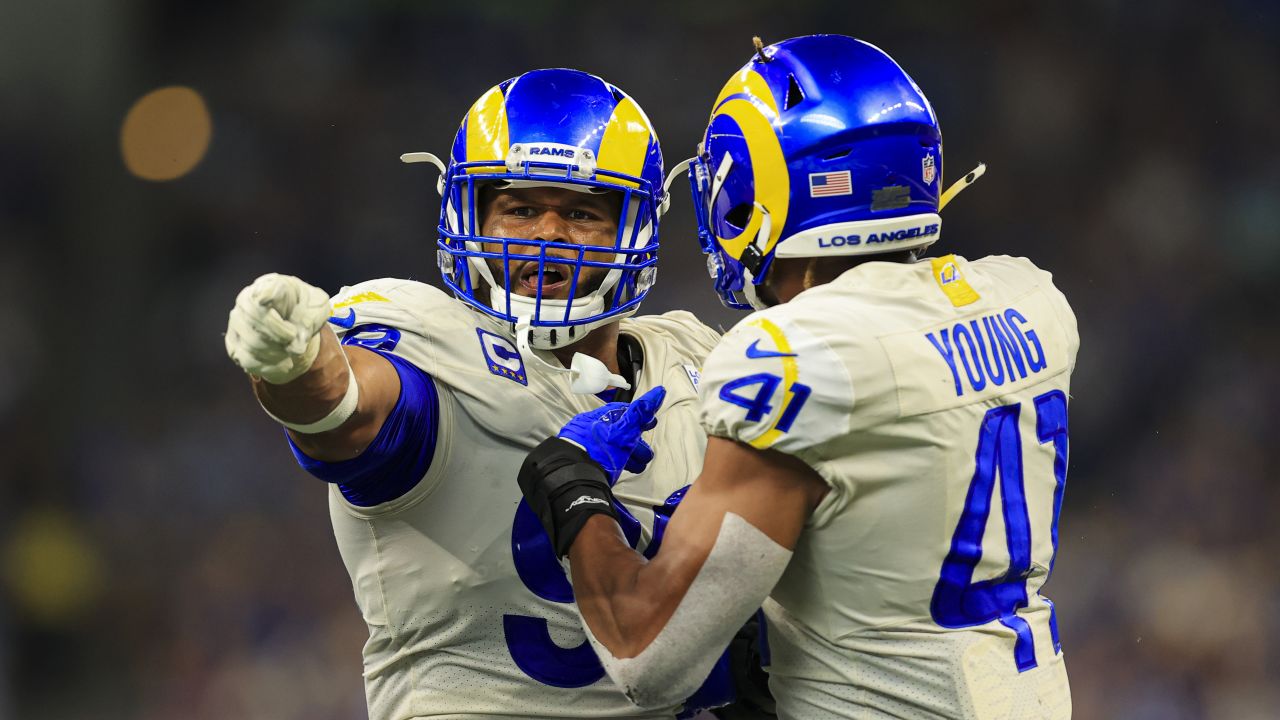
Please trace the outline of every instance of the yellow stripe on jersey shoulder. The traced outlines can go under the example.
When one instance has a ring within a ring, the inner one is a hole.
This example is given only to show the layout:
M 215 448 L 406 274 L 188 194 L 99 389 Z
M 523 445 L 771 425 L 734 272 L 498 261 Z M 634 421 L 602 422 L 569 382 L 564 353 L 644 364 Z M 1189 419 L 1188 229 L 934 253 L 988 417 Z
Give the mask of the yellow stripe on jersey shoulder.
M 931 259 L 933 277 L 942 291 L 951 301 L 955 307 L 961 307 L 978 301 L 981 297 L 969 284 L 965 278 L 954 255 L 954 254 Z
M 785 432 L 776 428 L 784 414 L 784 410 L 793 400 L 795 383 L 798 379 L 798 363 L 791 344 L 785 334 L 779 326 L 766 318 L 759 318 L 748 324 L 761 328 L 768 335 L 775 345 L 778 352 L 786 355 L 780 357 L 783 368 L 783 388 L 788 400 L 780 404 L 768 430 L 748 444 L 759 449 L 766 449 L 775 443 Z
M 361 303 L 370 302 L 391 302 L 390 300 L 374 291 L 367 291 L 355 295 L 343 301 L 333 305 L 333 309 L 336 310 Z

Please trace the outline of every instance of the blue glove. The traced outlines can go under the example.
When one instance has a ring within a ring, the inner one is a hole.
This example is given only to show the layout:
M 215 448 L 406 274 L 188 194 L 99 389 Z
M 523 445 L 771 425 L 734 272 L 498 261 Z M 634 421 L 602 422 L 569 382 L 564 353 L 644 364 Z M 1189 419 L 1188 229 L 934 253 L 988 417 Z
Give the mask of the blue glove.
M 575 416 L 563 427 L 558 436 L 583 448 L 593 460 L 599 464 L 609 476 L 611 485 L 616 482 L 623 469 L 633 473 L 641 472 L 654 457 L 653 449 L 641 438 L 641 433 L 656 426 L 656 413 L 665 399 L 665 387 L 657 386 L 630 403 L 613 402 Z

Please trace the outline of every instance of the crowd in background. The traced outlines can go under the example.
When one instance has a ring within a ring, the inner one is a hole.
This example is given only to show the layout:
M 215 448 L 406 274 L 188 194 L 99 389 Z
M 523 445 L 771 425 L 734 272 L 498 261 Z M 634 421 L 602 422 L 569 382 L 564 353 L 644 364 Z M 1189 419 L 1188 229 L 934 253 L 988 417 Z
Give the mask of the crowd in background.
M 1273 443 L 1280 427 L 1276 277 L 1280 270 L 1280 8 L 1262 0 L 1147 2 L 861 4 L 815 0 L 621 4 L 501 0 L 466 4 L 287 0 L 277 3 L 53 0 L 6 7 L 0 26 L 0 532 L 0 718 L 336 720 L 365 717 L 359 653 L 366 634 L 328 525 L 325 485 L 296 468 L 280 430 L 258 410 L 243 375 L 224 355 L 221 333 L 237 290 L 265 271 L 292 273 L 330 290 L 376 276 L 408 276 L 434 283 L 435 171 L 396 160 L 405 151 L 445 152 L 468 105 L 492 84 L 538 66 L 570 66 L 600 74 L 636 97 L 658 128 L 669 167 L 692 152 L 720 84 L 750 56 L 752 34 L 769 42 L 821 30 L 855 35 L 879 45 L 903 63 L 931 99 L 943 123 L 947 183 L 983 160 L 989 173 L 948 208 L 938 253 L 1026 255 L 1053 274 L 1078 313 L 1082 342 L 1071 402 L 1071 460 L 1057 563 L 1045 593 L 1056 601 L 1078 719 L 1164 720 L 1274 718 L 1280 703 L 1280 486 Z M 167 183 L 138 180 L 120 162 L 119 127 L 131 104 L 152 88 L 189 85 L 207 102 L 214 127 L 207 155 L 191 173 Z M 706 280 L 683 184 L 663 225 L 659 281 L 642 312 L 687 308 L 727 328 L 738 317 L 719 306 Z

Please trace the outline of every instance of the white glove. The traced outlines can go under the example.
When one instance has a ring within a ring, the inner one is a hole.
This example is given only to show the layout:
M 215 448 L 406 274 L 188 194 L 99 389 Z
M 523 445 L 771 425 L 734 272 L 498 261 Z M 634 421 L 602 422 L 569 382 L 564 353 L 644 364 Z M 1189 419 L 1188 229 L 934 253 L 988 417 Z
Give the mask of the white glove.
M 225 341 L 226 349 L 231 359 L 246 372 L 273 384 L 282 384 L 297 378 L 310 368 L 319 351 L 322 330 L 332 312 L 329 297 L 324 291 L 293 276 L 270 273 L 258 278 L 238 294 L 234 308 L 230 311 Z

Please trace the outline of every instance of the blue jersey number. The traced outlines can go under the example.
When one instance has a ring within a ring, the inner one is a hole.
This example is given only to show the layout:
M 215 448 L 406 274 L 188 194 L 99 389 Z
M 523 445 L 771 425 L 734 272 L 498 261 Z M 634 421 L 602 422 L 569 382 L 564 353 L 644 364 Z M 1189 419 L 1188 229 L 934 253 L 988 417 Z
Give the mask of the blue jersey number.
M 505 641 L 512 659 L 525 674 L 543 684 L 565 688 L 583 687 L 599 680 L 606 675 L 603 667 L 587 640 L 572 648 L 562 648 L 551 638 L 546 618 L 504 613 L 503 621 Z M 574 598 L 571 586 L 538 519 L 522 499 L 517 508 L 512 528 L 512 553 L 517 574 L 528 589 L 540 598 L 558 603 L 572 603 Z M 623 530 L 633 548 L 640 536 L 639 522 L 623 510 Z
M 950 628 L 972 627 L 997 620 L 1016 633 L 1014 656 L 1019 672 L 1038 667 L 1030 626 L 1016 611 L 1029 605 L 1026 580 L 1031 571 L 1031 530 L 1025 494 L 1019 421 L 1021 403 L 989 409 L 981 424 L 977 446 L 975 472 L 931 602 L 931 616 L 940 625 Z M 1068 436 L 1066 395 L 1060 391 L 1051 391 L 1034 398 L 1038 443 L 1053 443 L 1055 454 L 1054 470 L 1056 485 L 1050 534 L 1055 557 L 1058 540 L 1057 528 L 1067 469 Z M 992 503 L 993 490 L 998 476 L 1010 568 L 997 579 L 973 582 L 973 574 L 981 558 L 983 538 Z M 1055 650 L 1060 651 L 1055 612 L 1051 605 L 1050 629 Z
M 747 410 L 746 421 L 752 423 L 758 422 L 774 411 L 769 402 L 783 379 L 773 373 L 757 373 L 732 380 L 724 384 L 719 393 L 719 398 L 731 404 L 742 407 Z M 799 412 L 811 394 L 811 387 L 797 382 L 791 384 L 789 388 L 790 394 L 782 413 L 774 427 L 781 432 L 789 431 Z M 740 391 L 755 386 L 760 386 L 751 394 L 744 394 Z
M 592 684 L 604 677 L 605 671 L 587 640 L 572 648 L 562 648 L 551 639 L 546 618 L 504 613 L 503 622 L 505 640 L 512 659 L 525 674 L 543 684 L 565 688 L 576 688 Z M 512 553 L 517 574 L 528 589 L 540 598 L 558 603 L 572 603 L 574 598 L 571 586 L 538 519 L 522 499 L 517 508 L 512 528 Z M 703 685 L 686 703 L 685 714 L 700 708 L 718 707 L 732 701 L 734 693 L 726 652 Z M 642 554 L 650 559 L 659 551 L 668 520 L 687 490 L 687 486 L 672 494 L 662 506 L 655 507 L 653 538 Z M 622 505 L 615 502 L 625 538 L 634 549 L 641 538 L 641 523 Z

